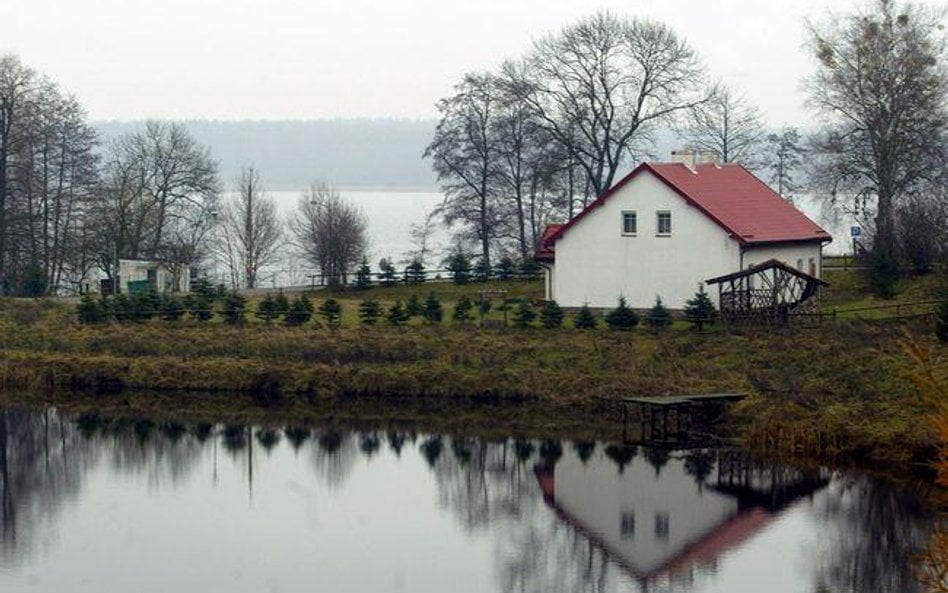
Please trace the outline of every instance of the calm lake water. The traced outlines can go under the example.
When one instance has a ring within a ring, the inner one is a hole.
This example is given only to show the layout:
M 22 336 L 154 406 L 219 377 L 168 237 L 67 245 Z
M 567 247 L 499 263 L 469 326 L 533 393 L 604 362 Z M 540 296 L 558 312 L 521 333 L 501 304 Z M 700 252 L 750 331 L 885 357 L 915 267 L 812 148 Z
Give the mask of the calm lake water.
M 921 501 L 925 488 L 891 484 L 860 475 L 762 465 L 738 453 L 712 450 L 666 451 L 601 442 L 486 440 L 468 437 L 319 427 L 283 429 L 75 417 L 49 409 L 0 411 L 0 591 L 134 591 L 545 592 L 601 591 L 664 592 L 910 592 L 918 590 L 911 576 L 911 554 L 926 541 L 934 516 Z

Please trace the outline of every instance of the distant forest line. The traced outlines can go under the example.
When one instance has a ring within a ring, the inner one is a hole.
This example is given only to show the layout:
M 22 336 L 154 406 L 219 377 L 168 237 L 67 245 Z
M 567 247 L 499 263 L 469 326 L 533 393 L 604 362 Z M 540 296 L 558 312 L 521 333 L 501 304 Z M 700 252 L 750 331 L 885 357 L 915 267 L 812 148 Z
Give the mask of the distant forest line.
M 430 163 L 421 156 L 430 142 L 437 124 L 435 119 L 410 120 L 406 119 L 367 118 L 362 119 L 289 120 L 285 121 L 236 121 L 190 120 L 181 122 L 196 141 L 209 148 L 213 158 L 219 162 L 220 178 L 227 187 L 239 175 L 241 167 L 252 165 L 259 171 L 263 183 L 270 191 L 299 190 L 316 180 L 325 181 L 337 187 L 374 187 L 437 190 L 437 181 Z M 99 121 L 92 123 L 104 142 L 141 128 L 144 121 Z

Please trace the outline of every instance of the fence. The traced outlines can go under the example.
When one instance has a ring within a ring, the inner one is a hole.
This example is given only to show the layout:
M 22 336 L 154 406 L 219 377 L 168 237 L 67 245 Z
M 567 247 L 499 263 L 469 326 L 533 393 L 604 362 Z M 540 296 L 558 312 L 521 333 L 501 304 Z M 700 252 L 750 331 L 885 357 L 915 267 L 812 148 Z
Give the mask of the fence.
M 833 322 L 854 320 L 859 321 L 894 321 L 925 318 L 934 318 L 937 308 L 948 301 L 944 299 L 940 300 L 918 301 L 911 302 L 840 309 L 834 309 L 828 312 L 790 312 L 791 319 L 821 323 L 825 318 Z

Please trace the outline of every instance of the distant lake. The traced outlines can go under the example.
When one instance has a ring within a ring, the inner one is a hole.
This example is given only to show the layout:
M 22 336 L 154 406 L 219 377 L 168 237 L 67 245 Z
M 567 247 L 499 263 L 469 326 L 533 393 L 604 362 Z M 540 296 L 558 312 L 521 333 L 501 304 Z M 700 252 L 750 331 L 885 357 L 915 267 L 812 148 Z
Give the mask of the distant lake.
M 373 271 L 378 271 L 378 263 L 381 258 L 388 258 L 395 262 L 398 269 L 408 263 L 408 254 L 416 248 L 411 237 L 411 225 L 421 225 L 432 210 L 442 204 L 443 193 L 431 191 L 411 191 L 363 189 L 344 189 L 339 191 L 342 197 L 361 209 L 367 217 L 369 246 L 367 257 Z M 264 272 L 263 288 L 275 282 L 279 285 L 307 283 L 306 275 L 310 273 L 309 266 L 288 249 L 286 259 L 273 276 L 275 269 Z M 450 232 L 439 219 L 427 245 L 431 253 L 426 264 L 429 269 L 439 268 L 450 245 Z M 272 191 L 268 193 L 275 201 L 279 210 L 284 217 L 288 217 L 296 211 L 301 191 Z
M 707 449 L 670 450 L 628 445 L 616 440 L 586 441 L 500 438 L 365 426 L 355 431 L 339 425 L 264 427 L 66 414 L 50 409 L 0 409 L 0 592 L 291 592 L 295 591 L 453 593 L 561 592 L 774 593 L 916 593 L 912 555 L 925 543 L 936 516 L 924 501 L 925 486 L 889 482 L 857 473 L 766 464 L 738 451 Z

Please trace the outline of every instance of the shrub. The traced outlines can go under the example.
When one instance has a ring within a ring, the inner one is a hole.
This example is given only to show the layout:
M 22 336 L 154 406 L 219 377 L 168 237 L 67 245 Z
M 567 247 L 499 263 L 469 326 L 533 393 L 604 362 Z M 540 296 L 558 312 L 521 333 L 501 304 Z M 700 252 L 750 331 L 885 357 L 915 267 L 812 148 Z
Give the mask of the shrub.
M 95 298 L 90 294 L 85 294 L 81 299 L 77 307 L 78 319 L 80 323 L 89 324 L 102 323 L 108 319 L 108 310 L 104 301 Z
M 942 343 L 948 343 L 948 300 L 945 300 L 939 307 L 936 313 L 936 335 Z
M 453 320 L 457 323 L 466 323 L 472 319 L 472 312 L 474 305 L 470 298 L 466 295 L 462 295 L 455 304 L 453 314 Z
M 703 285 L 699 285 L 699 289 L 693 298 L 686 302 L 684 310 L 686 319 L 696 327 L 698 331 L 702 331 L 705 324 L 711 325 L 714 321 L 717 313 L 713 303 L 705 291 Z
M 372 300 L 363 300 L 359 306 L 359 312 L 361 323 L 365 325 L 374 325 L 382 314 L 382 308 L 378 301 Z
M 462 285 L 467 284 L 471 278 L 471 258 L 459 247 L 455 253 L 447 260 L 447 268 L 451 275 L 451 277 L 455 284 Z
M 418 259 L 414 259 L 405 269 L 405 279 L 407 283 L 416 284 L 424 283 L 426 280 L 426 272 L 424 264 Z
M 224 297 L 222 305 L 222 312 L 225 322 L 232 324 L 236 324 L 243 323 L 245 319 L 246 305 L 246 300 L 243 296 L 233 290 Z
M 663 329 L 671 325 L 672 321 L 671 313 L 663 304 L 661 297 L 657 296 L 655 305 L 649 310 L 648 323 L 649 327 L 658 330 Z
M 111 310 L 113 318 L 120 323 L 125 322 L 130 320 L 132 316 L 132 306 L 131 301 L 128 295 L 124 293 L 120 293 L 111 299 Z
M 304 293 L 297 296 L 290 305 L 284 319 L 284 323 L 289 326 L 300 326 L 305 324 L 311 319 L 313 312 L 313 306 L 307 295 Z
M 276 302 L 272 295 L 268 294 L 258 303 L 255 314 L 258 318 L 264 320 L 268 325 L 279 316 Z
M 424 319 L 430 324 L 441 323 L 443 316 L 443 309 L 441 303 L 434 292 L 430 292 L 425 302 L 424 311 Z
M 542 326 L 545 328 L 550 329 L 558 328 L 562 326 L 564 318 L 564 314 L 562 308 L 553 299 L 545 302 L 539 313 Z
M 594 329 L 597 325 L 598 321 L 588 306 L 588 304 L 584 304 L 579 310 L 574 320 L 574 327 L 578 329 Z
M 638 325 L 639 321 L 639 316 L 627 304 L 624 296 L 619 296 L 617 307 L 608 312 L 605 316 L 605 320 L 610 329 L 627 331 L 632 329 Z
M 513 322 L 516 327 L 524 328 L 530 326 L 536 317 L 536 313 L 533 309 L 528 299 L 521 299 L 513 315 Z
M 401 326 L 408 322 L 411 317 L 405 309 L 401 300 L 396 300 L 394 304 L 389 309 L 386 317 L 389 324 L 396 327 Z
M 337 327 L 341 324 L 342 310 L 341 304 L 335 298 L 329 298 L 321 304 L 318 310 L 321 317 L 332 327 Z
M 153 318 L 157 315 L 160 305 L 161 296 L 153 290 L 147 290 L 145 291 L 133 293 L 129 298 L 129 312 L 128 317 L 131 321 L 140 322 L 146 321 Z
M 870 283 L 876 295 L 882 298 L 890 299 L 895 296 L 896 283 L 899 277 L 899 266 L 893 255 L 886 250 L 879 249 L 873 252 L 872 259 L 872 264 L 870 270 Z
M 177 294 L 167 293 L 162 296 L 159 312 L 160 318 L 166 321 L 176 322 L 180 320 L 184 315 L 186 311 L 185 305 L 182 299 Z
M 205 276 L 194 281 L 192 285 L 191 293 L 206 297 L 209 301 L 213 301 L 219 296 L 217 290 Z
M 367 262 L 367 258 L 363 257 L 359 268 L 356 273 L 355 288 L 359 290 L 364 290 L 371 287 L 371 270 Z

